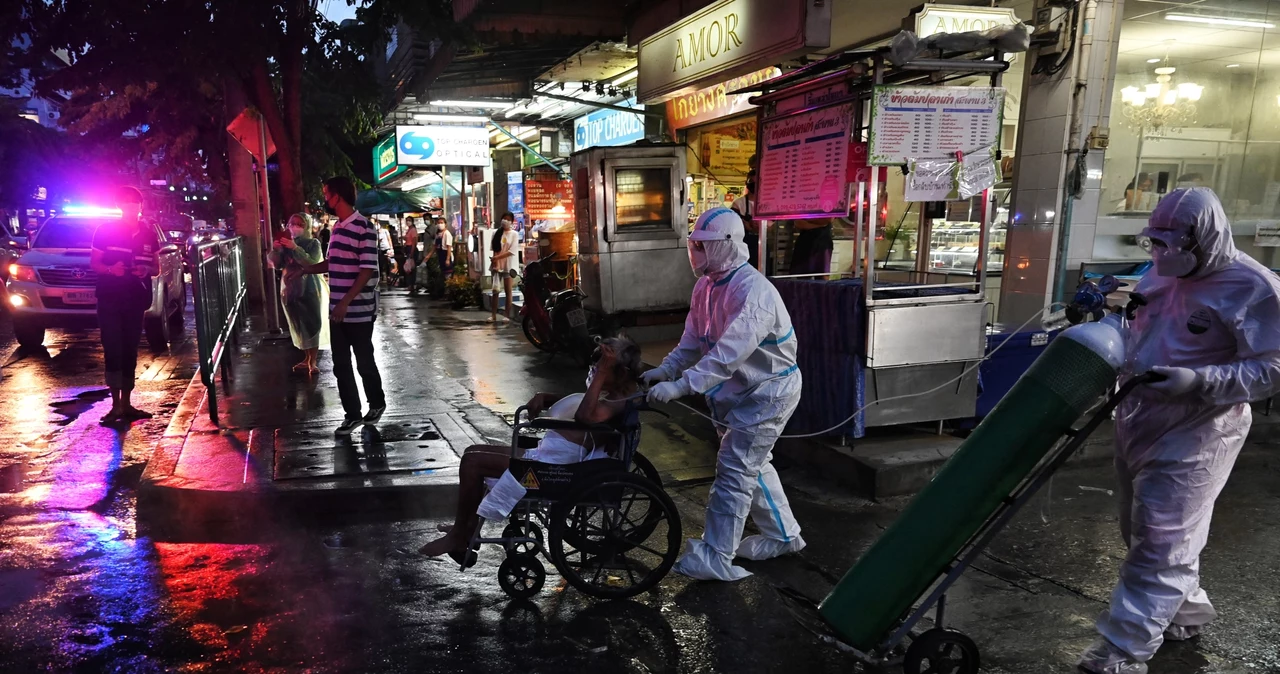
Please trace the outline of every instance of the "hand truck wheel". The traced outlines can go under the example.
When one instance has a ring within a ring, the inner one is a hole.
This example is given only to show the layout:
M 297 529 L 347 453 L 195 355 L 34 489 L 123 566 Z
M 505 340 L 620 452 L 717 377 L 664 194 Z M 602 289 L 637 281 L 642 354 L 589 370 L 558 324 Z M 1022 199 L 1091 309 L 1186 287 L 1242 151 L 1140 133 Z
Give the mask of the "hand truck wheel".
M 521 555 L 534 556 L 540 551 L 544 549 L 544 538 L 540 527 L 529 521 L 513 521 L 505 527 L 502 533 L 502 537 L 507 539 L 514 538 L 533 538 L 536 542 L 524 542 L 512 543 L 507 546 L 508 555 Z
M 546 575 L 545 569 L 540 561 L 533 557 L 522 555 L 507 556 L 499 566 L 498 575 L 499 584 L 505 593 L 514 598 L 521 599 L 526 599 L 538 593 L 543 586 Z
M 980 658 L 978 648 L 973 640 L 961 633 L 955 631 L 942 629 L 931 629 L 913 640 L 907 649 L 903 662 L 903 674 L 978 674 L 980 666 Z

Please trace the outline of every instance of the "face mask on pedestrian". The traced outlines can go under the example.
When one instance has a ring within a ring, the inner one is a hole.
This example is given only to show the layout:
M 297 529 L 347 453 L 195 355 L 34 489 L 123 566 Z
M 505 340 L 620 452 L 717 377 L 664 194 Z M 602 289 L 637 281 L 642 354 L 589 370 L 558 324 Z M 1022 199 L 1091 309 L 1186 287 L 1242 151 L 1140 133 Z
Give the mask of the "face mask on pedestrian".
M 337 215 L 336 209 L 331 204 L 333 198 L 332 195 L 323 195 L 323 208 L 325 212 L 331 215 Z
M 1155 229 L 1148 227 L 1141 233 L 1151 241 L 1151 254 L 1156 274 L 1163 277 L 1183 277 L 1190 276 L 1198 269 L 1200 262 L 1196 254 L 1198 244 L 1189 232 L 1179 232 L 1172 230 Z
M 509 220 L 501 220 L 501 225 L 504 231 L 508 231 L 513 227 L 513 222 Z

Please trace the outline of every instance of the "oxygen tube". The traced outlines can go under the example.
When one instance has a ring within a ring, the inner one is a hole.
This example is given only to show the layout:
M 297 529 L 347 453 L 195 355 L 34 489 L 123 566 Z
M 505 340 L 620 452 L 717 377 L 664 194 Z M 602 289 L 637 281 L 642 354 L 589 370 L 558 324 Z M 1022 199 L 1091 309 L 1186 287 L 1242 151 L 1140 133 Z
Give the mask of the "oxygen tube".
M 1108 316 L 1106 308 L 1106 296 L 1122 286 L 1114 277 L 1107 276 L 1095 281 L 1085 281 L 1079 286 L 1071 303 L 1054 302 L 1044 307 L 1007 336 L 989 353 L 963 370 L 960 374 L 926 391 L 893 396 L 877 400 L 860 407 L 840 422 L 826 429 L 809 433 L 779 435 L 780 439 L 800 439 L 822 436 L 840 429 L 866 410 L 878 404 L 930 395 L 963 379 L 1006 346 L 1011 339 L 1037 320 L 1048 330 L 1082 323 L 1091 318 L 1095 323 L 1115 315 L 1119 324 L 1113 326 L 1122 333 L 1127 330 L 1127 321 L 1131 319 L 1135 308 L 1146 304 L 1145 298 L 1137 293 L 1131 293 L 1129 307 Z M 720 427 L 741 432 L 749 432 L 748 428 L 738 427 L 716 419 L 689 405 L 678 400 L 673 402 Z M 647 391 L 641 391 L 622 400 L 631 400 L 647 396 Z

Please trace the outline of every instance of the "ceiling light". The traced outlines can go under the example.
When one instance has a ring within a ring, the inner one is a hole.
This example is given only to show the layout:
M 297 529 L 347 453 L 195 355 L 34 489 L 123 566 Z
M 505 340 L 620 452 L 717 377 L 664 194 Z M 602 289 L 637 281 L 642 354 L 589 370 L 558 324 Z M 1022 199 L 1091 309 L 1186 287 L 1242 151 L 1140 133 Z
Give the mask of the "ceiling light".
M 1149 64 L 1152 64 L 1160 62 L 1161 58 L 1152 58 L 1145 61 Z
M 616 86 L 634 80 L 638 75 L 638 67 L 637 69 L 633 69 L 614 79 L 613 79 L 611 83 Z
M 1165 20 L 1216 25 L 1221 25 L 1247 27 L 1270 29 L 1275 27 L 1274 23 L 1263 21 L 1210 16 L 1182 14 L 1171 14 L 1165 14 Z
M 507 101 L 462 100 L 461 100 L 444 100 L 440 101 L 431 101 L 429 105 L 443 107 L 473 108 L 478 109 L 497 109 L 504 110 L 515 106 L 514 102 Z
M 412 115 L 413 119 L 421 121 L 452 122 L 462 122 L 483 123 L 488 121 L 487 116 L 431 113 L 416 113 Z
M 1229 68 L 1236 68 L 1240 67 L 1240 64 L 1236 63 L 1232 63 L 1234 64 L 1228 64 L 1224 67 Z

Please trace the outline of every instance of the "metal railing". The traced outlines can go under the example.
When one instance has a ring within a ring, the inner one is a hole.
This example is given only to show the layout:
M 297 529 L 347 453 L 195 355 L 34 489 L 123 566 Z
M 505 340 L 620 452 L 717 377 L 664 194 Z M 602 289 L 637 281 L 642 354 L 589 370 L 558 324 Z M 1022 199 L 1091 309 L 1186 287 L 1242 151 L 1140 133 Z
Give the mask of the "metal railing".
M 215 379 L 216 371 L 221 368 L 224 387 L 230 376 L 230 361 L 226 356 L 227 346 L 235 341 L 238 326 L 242 318 L 247 289 L 243 249 L 244 239 L 237 237 L 198 245 L 189 251 L 201 379 L 208 392 L 208 408 L 211 421 L 216 425 L 218 418 Z

